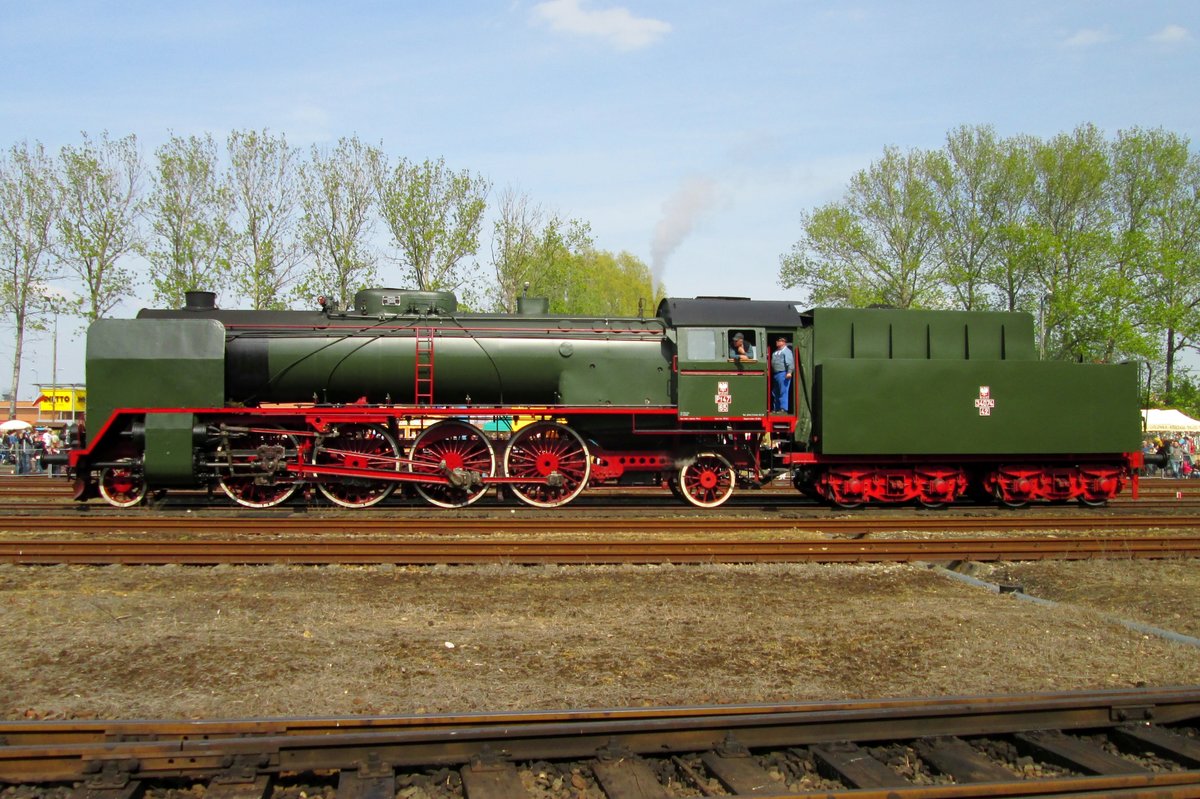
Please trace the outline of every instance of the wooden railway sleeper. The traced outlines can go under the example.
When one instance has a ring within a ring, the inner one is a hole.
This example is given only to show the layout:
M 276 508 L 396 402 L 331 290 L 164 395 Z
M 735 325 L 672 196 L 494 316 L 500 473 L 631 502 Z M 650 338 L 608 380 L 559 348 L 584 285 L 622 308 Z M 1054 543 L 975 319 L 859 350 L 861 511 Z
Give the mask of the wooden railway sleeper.
M 912 783 L 877 759 L 854 742 L 847 741 L 809 746 L 809 753 L 819 773 L 829 779 L 837 780 L 854 789 L 887 789 L 909 787 Z
M 1159 727 L 1154 727 L 1144 724 L 1120 726 L 1111 731 L 1111 735 L 1122 744 L 1141 751 L 1151 751 L 1161 756 L 1180 762 L 1191 768 L 1200 768 L 1200 741 L 1180 735 L 1172 731 Z
M 1150 773 L 1151 769 L 1128 759 L 1111 753 L 1100 747 L 1086 741 L 1067 735 L 1060 731 L 1036 731 L 1014 734 L 1013 740 L 1019 751 L 1036 758 L 1082 774 L 1101 775 L 1115 775 L 1133 773 Z
M 771 775 L 753 759 L 747 755 L 723 755 L 718 752 L 707 752 L 702 755 L 701 759 L 705 766 L 727 790 L 736 795 L 778 795 L 786 792 L 783 785 L 772 780 Z
M 956 782 L 1011 782 L 1017 778 L 1014 774 L 986 757 L 964 740 L 951 736 L 920 739 L 913 747 L 920 757 L 940 772 L 954 778 Z

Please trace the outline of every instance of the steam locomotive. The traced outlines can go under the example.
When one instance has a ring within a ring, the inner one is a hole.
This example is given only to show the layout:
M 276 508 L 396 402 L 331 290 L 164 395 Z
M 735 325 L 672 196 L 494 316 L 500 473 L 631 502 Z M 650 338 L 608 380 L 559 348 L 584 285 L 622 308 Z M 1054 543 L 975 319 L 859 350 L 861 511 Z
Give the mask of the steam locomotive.
M 99 496 L 116 507 L 135 506 L 150 493 L 179 488 L 218 488 L 238 504 L 259 509 L 316 494 L 347 508 L 372 507 L 403 486 L 433 506 L 462 508 L 495 491 L 537 508 L 563 506 L 594 485 L 657 484 L 696 507 L 719 507 L 738 489 L 760 487 L 785 476 L 807 496 L 847 508 L 869 503 L 914 503 L 937 508 L 969 495 L 1013 506 L 1049 500 L 1101 504 L 1121 491 L 1141 462 L 1137 367 L 1132 364 L 1083 364 L 1037 361 L 1031 316 L 1017 313 L 818 308 L 801 312 L 792 302 L 728 298 L 664 299 L 653 317 L 593 318 L 549 314 L 545 299 L 522 297 L 514 314 L 461 313 L 453 294 L 379 288 L 360 291 L 346 310 L 324 301 L 313 311 L 218 310 L 213 293 L 193 292 L 182 310 L 143 310 L 133 319 L 96 321 L 87 338 L 88 436 L 67 458 L 79 501 Z M 771 411 L 769 344 L 782 336 L 795 358 L 787 411 Z M 748 354 L 731 359 L 730 344 L 740 332 Z

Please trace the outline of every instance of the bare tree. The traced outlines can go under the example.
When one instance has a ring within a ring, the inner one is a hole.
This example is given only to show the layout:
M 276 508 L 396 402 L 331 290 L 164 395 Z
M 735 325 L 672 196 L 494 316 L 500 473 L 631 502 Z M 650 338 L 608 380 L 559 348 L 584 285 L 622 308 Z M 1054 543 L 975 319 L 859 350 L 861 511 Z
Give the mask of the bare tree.
M 62 179 L 61 213 L 58 219 L 58 253 L 62 261 L 83 284 L 85 295 L 77 300 L 78 310 L 89 322 L 105 316 L 122 298 L 131 295 L 136 281 L 134 272 L 117 262 L 139 245 L 137 222 L 143 206 L 139 193 L 143 166 L 134 135 L 111 141 L 104 132 L 98 141 L 92 141 L 85 132 L 80 147 L 64 146 L 60 152 Z
M 505 188 L 498 199 L 497 218 L 494 223 L 491 250 L 496 282 L 492 292 L 495 308 L 511 313 L 515 310 L 517 298 L 525 283 L 530 281 L 537 265 L 541 231 L 544 226 L 544 213 L 541 207 L 532 205 L 528 197 L 510 186 Z
M 48 258 L 51 250 L 55 219 L 59 204 L 58 183 L 53 164 L 40 143 L 23 142 L 12 146 L 0 159 L 0 257 L 3 263 L 0 300 L 6 315 L 11 316 L 15 325 L 15 345 L 8 415 L 15 418 L 25 332 L 27 327 L 34 326 L 47 309 L 46 282 L 57 278 L 56 263 Z
M 301 281 L 301 290 L 314 294 L 325 294 L 344 308 L 351 304 L 354 292 L 375 280 L 375 256 L 366 243 L 371 231 L 375 184 L 373 170 L 381 157 L 376 150 L 355 137 L 341 139 L 333 152 L 324 153 L 314 146 L 309 159 L 300 169 L 302 215 L 300 221 L 300 232 L 305 249 L 315 258 L 316 264 Z

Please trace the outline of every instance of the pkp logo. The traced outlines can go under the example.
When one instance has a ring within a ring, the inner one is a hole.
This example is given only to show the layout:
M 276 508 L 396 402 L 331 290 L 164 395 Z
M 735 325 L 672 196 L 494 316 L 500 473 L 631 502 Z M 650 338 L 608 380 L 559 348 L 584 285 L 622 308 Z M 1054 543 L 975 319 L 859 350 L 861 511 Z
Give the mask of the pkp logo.
M 995 405 L 995 401 L 991 396 L 989 386 L 979 386 L 979 396 L 974 402 L 975 407 L 979 409 L 979 416 L 990 416 Z

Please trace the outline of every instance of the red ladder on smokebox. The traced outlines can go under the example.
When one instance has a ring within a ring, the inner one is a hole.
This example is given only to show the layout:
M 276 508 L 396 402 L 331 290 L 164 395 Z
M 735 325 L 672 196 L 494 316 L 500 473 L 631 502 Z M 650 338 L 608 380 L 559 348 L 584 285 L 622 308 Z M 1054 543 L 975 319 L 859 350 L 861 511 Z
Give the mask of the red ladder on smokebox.
M 416 331 L 415 346 L 415 382 L 414 389 L 415 405 L 431 405 L 433 401 L 434 367 L 434 329 L 418 327 Z

